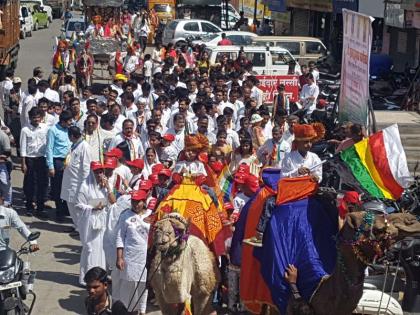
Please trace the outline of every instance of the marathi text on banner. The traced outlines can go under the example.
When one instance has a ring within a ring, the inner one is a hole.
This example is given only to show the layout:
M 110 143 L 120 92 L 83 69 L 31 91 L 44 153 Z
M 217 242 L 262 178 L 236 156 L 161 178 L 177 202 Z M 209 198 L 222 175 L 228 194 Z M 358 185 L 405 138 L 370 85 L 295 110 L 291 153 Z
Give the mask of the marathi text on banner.
M 374 18 L 356 12 L 344 9 L 343 14 L 343 51 L 341 75 L 341 82 L 339 106 L 339 117 L 340 121 L 350 121 L 367 126 L 368 122 L 369 81 L 369 71 L 370 57 L 372 38 L 372 28 L 371 24 Z
M 282 83 L 285 87 L 285 94 L 291 99 L 289 100 L 294 102 L 299 100 L 299 77 L 296 75 L 257 75 L 256 77 L 260 83 L 259 87 L 263 92 L 263 103 L 272 103 L 274 100 L 274 98 L 277 94 L 277 87 Z

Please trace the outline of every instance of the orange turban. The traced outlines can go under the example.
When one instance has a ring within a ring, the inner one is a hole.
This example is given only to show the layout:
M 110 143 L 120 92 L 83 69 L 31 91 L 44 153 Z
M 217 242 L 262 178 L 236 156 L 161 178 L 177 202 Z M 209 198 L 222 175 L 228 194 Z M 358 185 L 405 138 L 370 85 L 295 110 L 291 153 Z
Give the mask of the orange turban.
M 101 24 L 102 20 L 102 17 L 98 15 L 92 17 L 92 21 L 95 25 L 97 24 Z
M 323 124 L 319 123 L 316 123 L 312 124 L 298 124 L 294 125 L 293 130 L 295 138 L 295 141 L 313 141 L 315 142 L 320 140 L 324 137 L 325 133 L 325 128 Z
M 68 47 L 68 42 L 65 40 L 60 40 L 58 43 L 58 48 L 60 48 L 67 49 Z
M 201 134 L 196 134 L 192 135 L 186 135 L 185 138 L 185 150 L 202 151 L 208 151 L 209 146 L 209 142 L 207 137 Z

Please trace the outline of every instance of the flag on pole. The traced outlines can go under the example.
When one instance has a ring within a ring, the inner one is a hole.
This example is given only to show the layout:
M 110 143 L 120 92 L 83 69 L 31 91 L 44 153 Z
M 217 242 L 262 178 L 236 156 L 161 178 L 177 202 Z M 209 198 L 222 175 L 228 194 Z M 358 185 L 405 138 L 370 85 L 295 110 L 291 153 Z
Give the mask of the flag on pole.
M 351 171 L 354 177 L 367 192 L 374 197 L 394 200 L 398 199 L 406 188 L 410 185 L 411 177 L 408 167 L 405 153 L 401 141 L 399 133 L 398 126 L 395 124 L 366 138 L 347 149 L 341 152 L 340 157 Z

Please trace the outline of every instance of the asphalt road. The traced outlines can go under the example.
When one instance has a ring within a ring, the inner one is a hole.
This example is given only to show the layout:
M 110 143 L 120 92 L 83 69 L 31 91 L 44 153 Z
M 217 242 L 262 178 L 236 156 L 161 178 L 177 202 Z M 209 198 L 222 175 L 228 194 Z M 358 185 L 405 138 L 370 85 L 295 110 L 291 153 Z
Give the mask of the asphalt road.
M 25 216 L 22 191 L 23 175 L 19 167 L 18 160 L 14 159 L 15 169 L 12 173 L 13 195 L 13 208 L 18 211 L 21 217 L 31 230 L 42 232 L 38 243 L 42 249 L 29 257 L 32 270 L 37 272 L 34 290 L 38 296 L 32 315 L 50 315 L 85 314 L 84 307 L 85 289 L 78 286 L 79 259 L 81 248 L 79 239 L 70 237 L 65 231 L 70 225 L 70 220 L 63 224 L 55 222 L 55 209 L 49 209 L 50 219 L 44 220 Z M 33 36 L 21 41 L 21 46 L 16 76 L 22 77 L 25 87 L 27 81 L 32 75 L 33 67 L 40 66 L 45 70 L 45 78 L 49 75 L 51 67 L 51 61 L 55 36 L 60 34 L 61 20 L 54 20 L 49 29 L 43 29 L 33 32 Z M 23 240 L 17 233 L 13 233 L 12 240 L 12 247 L 16 249 L 22 244 Z M 149 314 L 160 314 L 160 312 L 150 312 Z M 48 205 L 53 206 L 49 201 Z

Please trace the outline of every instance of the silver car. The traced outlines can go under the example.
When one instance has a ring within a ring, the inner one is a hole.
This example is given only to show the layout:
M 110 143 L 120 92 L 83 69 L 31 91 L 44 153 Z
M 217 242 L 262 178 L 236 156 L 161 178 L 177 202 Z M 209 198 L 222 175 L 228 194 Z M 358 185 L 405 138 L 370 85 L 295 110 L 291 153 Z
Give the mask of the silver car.
M 172 43 L 177 46 L 181 46 L 185 44 L 190 40 L 199 39 L 200 37 L 210 35 L 210 34 L 222 32 L 221 28 L 210 22 L 205 20 L 193 19 L 188 20 L 188 19 L 183 20 L 178 19 L 168 22 L 166 25 L 163 33 L 163 37 L 162 41 L 165 46 L 169 43 Z

